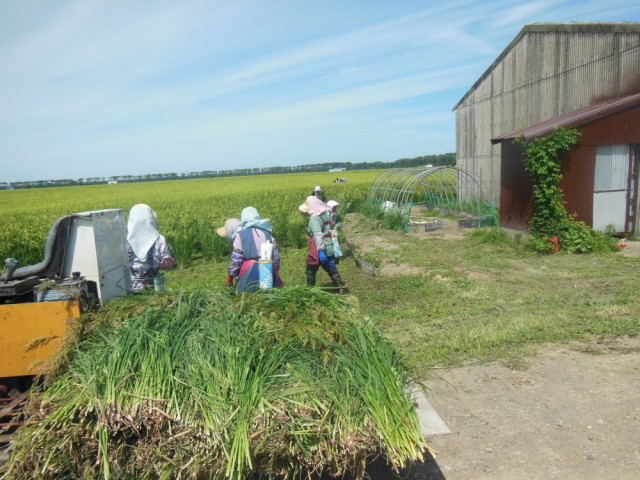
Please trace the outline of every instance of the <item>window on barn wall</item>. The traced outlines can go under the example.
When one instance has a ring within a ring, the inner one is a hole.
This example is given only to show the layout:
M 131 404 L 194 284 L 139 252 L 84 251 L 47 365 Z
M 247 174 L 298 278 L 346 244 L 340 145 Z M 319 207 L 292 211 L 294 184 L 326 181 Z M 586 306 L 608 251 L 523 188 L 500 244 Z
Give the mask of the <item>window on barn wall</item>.
M 596 154 L 593 207 L 593 228 L 599 230 L 606 230 L 608 226 L 612 225 L 616 232 L 626 232 L 632 230 L 633 218 L 629 214 L 635 203 L 635 187 L 630 180 L 630 176 L 632 164 L 631 159 L 631 150 L 629 145 L 607 145 L 597 147 Z

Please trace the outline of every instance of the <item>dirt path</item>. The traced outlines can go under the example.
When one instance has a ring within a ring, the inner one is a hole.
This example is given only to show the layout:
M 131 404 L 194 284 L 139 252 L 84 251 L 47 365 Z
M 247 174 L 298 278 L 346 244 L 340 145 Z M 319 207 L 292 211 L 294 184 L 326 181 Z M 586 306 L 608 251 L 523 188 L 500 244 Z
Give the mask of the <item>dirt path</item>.
M 628 480 L 640 478 L 640 338 L 631 338 L 599 344 L 578 344 L 562 347 L 556 346 L 540 351 L 539 355 L 529 359 L 527 367 L 520 370 L 512 370 L 500 364 L 479 365 L 435 371 L 435 376 L 429 383 L 428 399 L 453 434 L 430 437 L 429 442 L 437 451 L 437 463 L 447 480 L 494 479 L 585 479 Z

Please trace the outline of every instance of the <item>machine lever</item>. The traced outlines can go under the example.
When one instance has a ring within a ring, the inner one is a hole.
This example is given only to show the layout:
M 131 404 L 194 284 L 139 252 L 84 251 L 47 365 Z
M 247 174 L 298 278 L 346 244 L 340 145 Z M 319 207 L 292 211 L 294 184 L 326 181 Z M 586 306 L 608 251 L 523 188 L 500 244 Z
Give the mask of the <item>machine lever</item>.
M 4 277 L 4 283 L 8 283 L 11 279 L 12 278 L 15 271 L 18 268 L 19 264 L 19 260 L 15 258 L 6 258 L 5 261 L 5 265 L 7 273 Z

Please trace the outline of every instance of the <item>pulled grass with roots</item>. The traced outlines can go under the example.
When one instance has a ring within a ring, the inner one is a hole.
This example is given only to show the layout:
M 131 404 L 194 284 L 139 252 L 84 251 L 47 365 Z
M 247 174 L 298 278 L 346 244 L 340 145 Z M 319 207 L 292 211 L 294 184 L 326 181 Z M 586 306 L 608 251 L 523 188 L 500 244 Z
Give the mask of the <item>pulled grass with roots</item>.
M 422 460 L 426 446 L 407 388 L 411 377 L 392 344 L 342 296 L 300 286 L 239 296 L 222 289 L 136 297 L 114 302 L 90 317 L 81 318 L 80 326 L 71 330 L 64 347 L 41 387 L 32 391 L 30 418 L 20 430 L 2 478 L 130 478 L 143 479 L 197 478 L 232 479 L 265 477 L 291 479 L 320 474 L 364 476 L 366 463 L 381 454 L 395 470 L 404 467 L 408 461 Z

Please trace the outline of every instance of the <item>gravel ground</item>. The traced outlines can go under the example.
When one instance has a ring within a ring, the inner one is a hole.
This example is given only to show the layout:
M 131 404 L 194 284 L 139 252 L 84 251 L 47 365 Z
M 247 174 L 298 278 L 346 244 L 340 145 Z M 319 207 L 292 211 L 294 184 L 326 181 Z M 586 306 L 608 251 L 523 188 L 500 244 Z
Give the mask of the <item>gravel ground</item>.
M 620 480 L 640 478 L 640 338 L 626 338 L 599 344 L 593 343 L 546 347 L 522 369 L 514 370 L 497 363 L 434 371 L 434 376 L 427 384 L 429 401 L 453 433 L 428 438 L 430 445 L 438 451 L 436 461 L 443 476 L 448 480 L 491 479 L 595 479 Z

